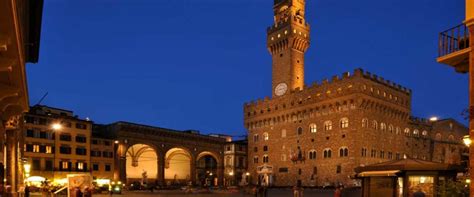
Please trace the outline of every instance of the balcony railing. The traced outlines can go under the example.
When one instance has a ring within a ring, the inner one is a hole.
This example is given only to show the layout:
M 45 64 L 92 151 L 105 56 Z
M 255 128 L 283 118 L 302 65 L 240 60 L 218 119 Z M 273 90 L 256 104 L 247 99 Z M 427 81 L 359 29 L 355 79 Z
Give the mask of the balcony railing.
M 466 25 L 462 24 L 457 26 L 440 33 L 439 38 L 439 53 L 438 57 L 440 57 L 445 56 L 450 54 L 464 49 L 469 48 L 469 31 Z

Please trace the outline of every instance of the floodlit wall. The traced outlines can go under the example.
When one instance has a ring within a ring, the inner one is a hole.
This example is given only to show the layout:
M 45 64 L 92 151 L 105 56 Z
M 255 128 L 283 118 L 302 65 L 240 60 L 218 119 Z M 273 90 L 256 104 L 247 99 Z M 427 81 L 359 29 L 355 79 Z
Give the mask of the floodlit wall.
M 126 168 L 127 178 L 135 178 L 139 179 L 143 178 L 143 177 L 142 173 L 146 171 L 147 178 L 150 179 L 156 179 L 157 177 L 157 157 L 155 153 L 150 151 L 142 153 L 138 159 L 138 166 L 132 166 L 132 159 L 129 154 L 127 154 L 126 163 Z
M 177 154 L 168 159 L 169 165 L 166 166 L 169 168 L 165 168 L 165 179 L 170 180 L 174 180 L 176 177 L 176 180 L 187 180 L 191 178 L 190 175 L 190 158 L 183 154 Z

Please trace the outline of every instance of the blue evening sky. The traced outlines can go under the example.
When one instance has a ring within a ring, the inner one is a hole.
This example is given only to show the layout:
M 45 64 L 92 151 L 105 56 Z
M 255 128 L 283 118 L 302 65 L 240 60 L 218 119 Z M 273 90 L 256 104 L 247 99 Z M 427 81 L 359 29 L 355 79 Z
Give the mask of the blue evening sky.
M 28 80 L 31 105 L 36 104 L 45 93 L 50 92 L 42 104 L 73 110 L 80 117 L 89 117 L 97 123 L 110 123 L 121 120 L 175 129 L 194 129 L 206 133 L 224 133 L 243 136 L 246 132 L 243 126 L 243 103 L 271 94 L 271 58 L 266 48 L 266 27 L 273 24 L 272 0 L 49 0 L 45 1 L 39 64 L 28 64 Z M 462 22 L 464 15 L 464 0 L 307 0 L 307 20 L 311 25 L 311 45 L 306 55 L 305 76 L 307 84 L 360 67 L 413 90 L 412 107 L 413 115 L 423 117 L 435 115 L 441 118 L 453 117 L 465 124 L 464 118 L 460 114 L 467 106 L 468 91 L 467 76 L 455 73 L 450 67 L 436 63 L 438 33 Z

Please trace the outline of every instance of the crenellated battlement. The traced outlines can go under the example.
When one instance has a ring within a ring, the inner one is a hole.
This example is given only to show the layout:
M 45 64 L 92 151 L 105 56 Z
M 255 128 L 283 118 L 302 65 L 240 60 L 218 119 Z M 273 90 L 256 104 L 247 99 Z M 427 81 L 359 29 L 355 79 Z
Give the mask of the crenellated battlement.
M 306 22 L 304 18 L 294 16 L 290 16 L 284 20 L 281 21 L 267 28 L 267 33 L 270 34 L 279 30 L 286 26 L 292 22 L 294 22 L 304 27 L 309 28 L 309 24 L 307 23 Z
M 359 68 L 355 69 L 353 73 L 345 72 L 340 75 L 335 75 L 328 79 L 324 79 L 319 82 L 317 81 L 312 82 L 309 86 L 305 86 L 304 89 L 297 88 L 293 90 L 290 90 L 288 96 L 299 97 L 303 98 L 309 96 L 313 94 L 321 94 L 326 93 L 332 89 L 338 89 L 339 84 L 347 83 L 350 84 L 357 84 L 357 82 L 347 82 L 355 79 L 367 79 L 371 81 L 375 82 L 405 95 L 410 96 L 411 94 L 411 89 L 409 89 L 384 78 L 363 70 Z M 274 98 L 266 97 L 262 99 L 260 98 L 256 100 L 245 103 L 244 106 L 247 108 L 251 108 L 255 107 L 259 108 L 263 106 L 271 105 L 274 101 L 277 102 L 281 99 L 280 97 Z
M 404 93 L 408 95 L 410 95 L 412 91 L 411 89 L 404 87 L 389 80 L 386 80 L 382 77 L 376 75 L 369 72 L 363 72 L 363 70 L 361 69 L 357 69 L 361 72 L 363 77 L 371 80 L 382 84 L 390 87 L 396 90 Z

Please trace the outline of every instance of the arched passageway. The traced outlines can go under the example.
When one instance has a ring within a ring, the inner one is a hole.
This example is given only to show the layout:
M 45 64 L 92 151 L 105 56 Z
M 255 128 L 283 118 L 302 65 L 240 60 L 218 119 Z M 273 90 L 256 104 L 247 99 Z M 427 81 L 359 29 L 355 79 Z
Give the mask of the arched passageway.
M 148 184 L 153 184 L 156 180 L 158 176 L 158 158 L 157 153 L 151 146 L 144 144 L 136 144 L 131 146 L 127 149 L 126 156 L 126 171 L 127 183 L 131 184 L 134 183 L 139 183 L 143 185 Z
M 214 186 L 218 185 L 218 178 L 219 174 L 218 169 L 218 165 L 217 158 L 212 153 L 208 152 L 203 152 L 197 157 L 196 166 L 197 184 L 203 186 Z
M 172 148 L 166 152 L 165 157 L 165 171 L 164 169 L 165 176 L 165 180 L 167 185 L 184 185 L 188 183 L 188 182 L 192 180 L 191 167 L 192 156 L 188 150 L 181 148 Z

